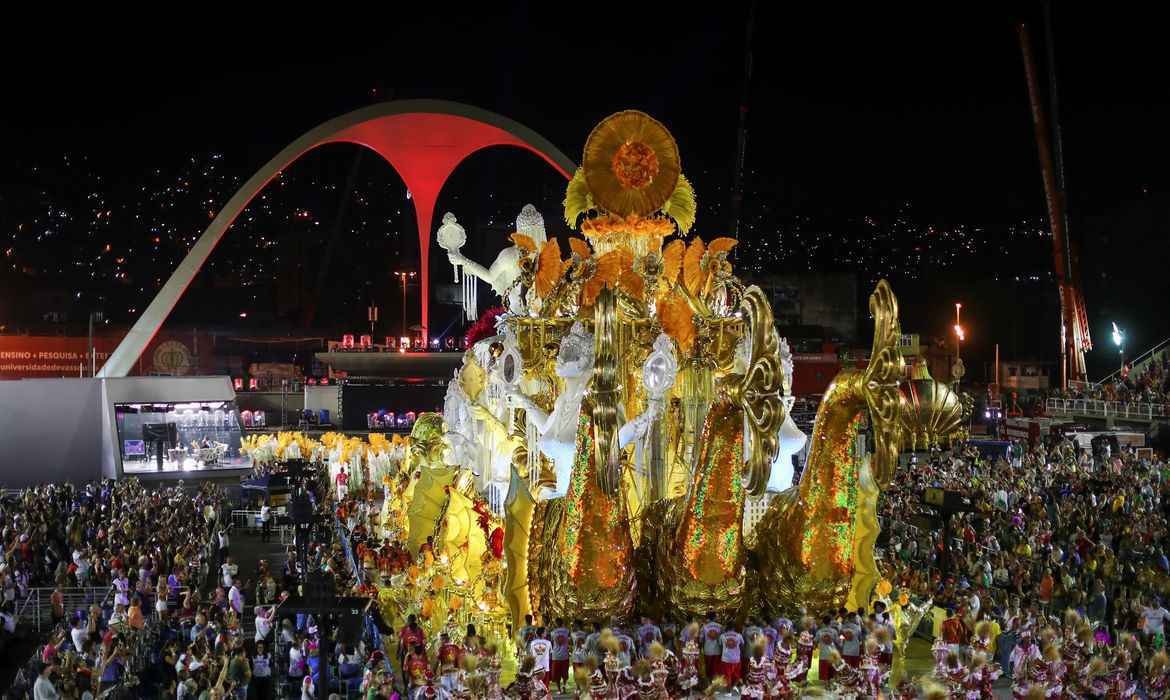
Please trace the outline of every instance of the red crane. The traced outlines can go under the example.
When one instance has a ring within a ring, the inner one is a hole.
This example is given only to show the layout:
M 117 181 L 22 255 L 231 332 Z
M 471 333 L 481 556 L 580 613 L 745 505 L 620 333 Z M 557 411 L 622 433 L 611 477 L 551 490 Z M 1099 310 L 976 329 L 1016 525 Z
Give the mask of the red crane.
M 1067 390 L 1069 381 L 1082 381 L 1086 379 L 1085 352 L 1092 350 L 1092 345 L 1080 279 L 1079 249 L 1075 242 L 1068 235 L 1066 201 L 1059 129 L 1051 131 L 1040 97 L 1030 35 L 1027 26 L 1022 23 L 1016 26 L 1022 51 L 1051 231 L 1054 261 L 1061 311 L 1060 345 L 1061 349 L 1061 387 Z M 1045 10 L 1048 32 L 1049 91 L 1055 120 L 1057 99 L 1050 16 L 1046 2 Z

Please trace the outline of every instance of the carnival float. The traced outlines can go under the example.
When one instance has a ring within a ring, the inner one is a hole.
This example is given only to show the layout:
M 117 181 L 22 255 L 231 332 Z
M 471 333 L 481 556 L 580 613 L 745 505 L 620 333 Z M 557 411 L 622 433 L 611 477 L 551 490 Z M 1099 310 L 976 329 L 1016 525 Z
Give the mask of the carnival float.
M 488 268 L 470 261 L 458 251 L 465 237 L 454 216 L 445 216 L 437 237 L 453 265 L 488 282 L 504 304 L 494 334 L 471 347 L 452 382 L 444 409 L 446 465 L 461 470 L 504 519 L 503 597 L 513 622 L 530 613 L 540 618 L 622 619 L 638 612 L 679 616 L 715 611 L 732 619 L 755 613 L 865 606 L 881 577 L 872 553 L 878 535 L 877 498 L 896 468 L 900 449 L 950 440 L 961 431 L 965 406 L 949 387 L 928 377 L 910 379 L 901 355 L 897 300 L 889 285 L 881 280 L 869 299 L 875 337 L 865 366 L 846 369 L 836 378 L 820 405 L 801 482 L 790 488 L 774 475 L 805 439 L 790 420 L 792 359 L 786 342 L 777 336 L 767 294 L 735 276 L 730 257 L 737 240 L 692 236 L 697 196 L 682 172 L 677 144 L 663 124 L 638 111 L 624 111 L 602 121 L 590 135 L 564 199 L 565 221 L 582 235 L 568 238 L 568 250 L 546 236 L 540 214 L 526 206 L 506 250 Z M 750 537 L 744 534 L 745 503 L 778 490 Z
M 792 359 L 787 343 L 777 335 L 767 294 L 737 277 L 732 262 L 736 239 L 692 235 L 697 196 L 682 171 L 677 144 L 664 125 L 639 111 L 612 114 L 593 129 L 564 197 L 564 219 L 575 232 L 565 247 L 545 233 L 543 218 L 530 204 L 520 213 L 510 245 L 487 267 L 461 254 L 466 235 L 453 214 L 445 215 L 436 237 L 458 274 L 487 281 L 502 303 L 448 385 L 442 415 L 422 414 L 393 464 L 384 471 L 380 531 L 385 551 L 364 557 L 385 616 L 393 625 L 413 613 L 431 630 L 470 622 L 500 641 L 527 616 L 604 621 L 643 614 L 677 619 L 714 612 L 730 620 L 807 610 L 858 609 L 892 594 L 874 559 L 878 498 L 896 470 L 901 449 L 927 447 L 960 437 L 969 407 L 945 384 L 907 369 L 901 355 L 897 299 L 887 282 L 879 281 L 868 302 L 875 329 L 869 358 L 840 372 L 821 401 L 799 482 L 790 487 L 792 456 L 805 447 L 806 437 L 790 420 Z M 332 464 L 352 454 L 380 464 L 378 453 L 336 438 L 326 452 Z M 767 500 L 767 510 L 750 531 L 745 530 L 746 507 Z M 922 611 L 897 598 L 892 607 L 916 623 Z

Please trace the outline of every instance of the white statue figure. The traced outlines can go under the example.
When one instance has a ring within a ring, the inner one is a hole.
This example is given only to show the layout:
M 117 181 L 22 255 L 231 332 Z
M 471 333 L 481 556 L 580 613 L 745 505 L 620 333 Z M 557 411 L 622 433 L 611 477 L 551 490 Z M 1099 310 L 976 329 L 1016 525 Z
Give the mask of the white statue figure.
M 808 438 L 795 423 L 790 412 L 795 399 L 791 394 L 791 382 L 794 366 L 793 356 L 786 339 L 780 338 L 779 347 L 783 376 L 787 378 L 785 390 L 786 417 L 779 430 L 779 452 L 772 466 L 769 480 L 766 488 L 768 492 L 778 493 L 792 486 L 794 472 L 793 457 L 803 450 Z
M 444 402 L 443 418 L 446 430 L 444 435 L 445 447 L 443 457 L 447 465 L 470 468 L 477 477 L 482 472 L 478 467 L 476 457 L 478 453 L 475 440 L 475 428 L 471 413 L 471 402 L 463 388 L 458 369 L 448 386 Z
M 506 248 L 499 253 L 490 268 L 486 268 L 462 255 L 457 248 L 448 250 L 448 258 L 453 265 L 462 266 L 465 273 L 479 278 L 488 283 L 499 297 L 505 297 L 513 286 L 520 274 L 519 262 L 524 252 L 518 247 L 513 245 Z M 543 218 L 533 205 L 527 204 L 523 208 L 516 221 L 516 231 L 531 238 L 538 247 L 546 241 L 546 236 Z M 519 310 L 512 308 L 513 313 Z
M 564 389 L 556 398 L 552 412 L 547 414 L 528 397 L 518 391 L 511 394 L 515 405 L 524 408 L 529 419 L 533 421 L 540 436 L 537 446 L 540 452 L 553 461 L 556 477 L 556 486 L 542 486 L 536 496 L 537 500 L 549 500 L 562 497 L 567 493 L 574 463 L 576 436 L 582 401 L 593 374 L 595 354 L 592 334 L 586 332 L 580 322 L 576 322 L 561 342 L 556 361 L 556 374 L 564 380 Z M 656 410 L 652 402 L 650 409 L 622 426 L 618 433 L 618 448 L 624 448 L 634 440 L 643 437 L 655 416 Z

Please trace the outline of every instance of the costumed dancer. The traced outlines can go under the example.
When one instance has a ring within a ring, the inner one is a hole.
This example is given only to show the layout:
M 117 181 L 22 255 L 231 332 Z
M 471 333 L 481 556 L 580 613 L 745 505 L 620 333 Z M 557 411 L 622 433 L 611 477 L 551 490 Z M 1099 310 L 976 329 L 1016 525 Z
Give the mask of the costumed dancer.
M 682 649 L 682 659 L 678 674 L 677 685 L 680 691 L 679 696 L 688 698 L 699 684 L 698 664 L 701 654 L 696 640 L 697 632 L 697 625 L 691 625 L 695 628 L 689 636 Z
M 783 666 L 773 662 L 773 678 L 770 682 L 769 698 L 775 698 L 781 700 L 794 697 L 798 694 L 798 688 L 794 687 L 793 683 L 795 679 L 807 674 L 807 666 L 803 666 L 799 660 Z
M 678 678 L 678 658 L 667 646 L 658 642 L 652 642 L 648 648 L 648 656 L 651 666 L 651 674 L 663 700 L 668 699 L 674 693 Z M 667 632 L 667 642 L 671 641 L 671 634 Z
M 988 661 L 988 656 L 980 651 L 973 654 L 965 684 L 966 694 L 966 700 L 991 700 L 995 697 L 992 687 L 995 680 L 999 678 L 1002 673 L 997 664 Z
M 574 667 L 573 674 L 573 687 L 575 691 L 574 697 L 578 700 L 593 700 L 594 696 L 590 687 L 589 670 L 585 662 L 578 666 Z
M 883 667 L 880 659 L 881 643 L 874 637 L 869 637 L 865 643 L 863 656 L 859 666 L 861 677 L 861 691 L 863 696 L 873 698 L 879 697 L 888 677 L 888 669 Z
M 797 639 L 797 665 L 804 670 L 795 678 L 796 683 L 804 684 L 807 680 L 807 674 L 811 664 L 815 642 L 814 632 L 815 628 L 815 618 L 806 615 L 802 620 L 801 625 L 802 629 Z
M 1146 695 L 1147 700 L 1165 700 L 1170 689 L 1170 659 L 1164 651 L 1159 651 L 1151 658 L 1147 668 L 1145 683 Z
M 907 676 L 901 679 L 894 690 L 893 695 L 896 700 L 917 700 L 918 696 L 918 689 L 913 681 Z
M 835 697 L 839 700 L 855 700 L 860 696 L 861 679 L 859 670 L 849 665 L 838 650 L 834 649 L 830 652 L 828 661 L 833 671 L 829 686 Z
M 1100 657 L 1094 657 L 1084 669 L 1080 675 L 1080 685 L 1082 689 L 1083 696 L 1089 698 L 1104 698 L 1109 695 L 1113 686 L 1106 661 Z
M 595 700 L 599 700 L 608 697 L 608 693 L 609 685 L 604 672 L 598 665 L 596 656 L 588 656 L 583 667 L 587 679 L 588 691 L 591 698 Z
M 437 654 L 438 658 L 437 662 L 441 687 L 452 693 L 457 689 L 460 671 L 461 648 L 450 641 L 450 635 L 446 632 L 441 633 Z
M 486 667 L 484 674 L 487 700 L 500 700 L 504 694 L 500 685 L 501 667 L 497 644 L 493 641 L 482 646 L 481 661 L 485 662 Z
M 767 691 L 770 678 L 775 678 L 775 671 L 772 661 L 766 657 L 767 644 L 761 634 L 753 644 L 748 662 L 747 672 L 741 690 L 741 699 L 762 700 L 769 695 Z
M 941 665 L 936 665 L 935 672 L 936 679 L 947 687 L 953 697 L 958 698 L 964 695 L 964 684 L 967 674 L 967 670 L 961 663 L 957 652 L 949 651 Z
M 652 670 L 652 666 L 648 659 L 644 658 L 638 661 L 630 670 L 635 679 L 636 695 L 634 696 L 639 700 L 667 700 L 660 695 L 659 688 L 653 676 Z
M 1054 643 L 1046 647 L 1043 653 L 1046 675 L 1048 679 L 1047 697 L 1053 700 L 1060 700 L 1063 696 L 1065 691 L 1064 680 L 1067 667 L 1063 662 L 1059 645 Z
M 552 700 L 552 695 L 550 686 L 546 681 L 547 674 L 543 668 L 534 668 L 531 683 L 530 700 Z
M 509 688 L 507 695 L 518 700 L 534 700 L 532 695 L 533 685 L 533 673 L 535 666 L 535 660 L 533 656 L 527 654 L 521 658 L 518 669 L 516 679 Z
M 1026 689 L 1028 674 L 1028 668 L 1032 662 L 1039 661 L 1041 657 L 1040 651 L 1035 641 L 1030 627 L 1022 627 L 1020 633 L 1020 637 L 1010 656 L 1009 661 L 1011 666 L 1014 689 L 1017 682 L 1023 684 L 1020 690 L 1021 698 Z
M 992 637 L 994 630 L 992 623 L 988 620 L 982 620 L 975 625 L 975 635 L 971 642 L 971 648 L 972 654 L 979 653 L 990 655 L 990 648 L 993 641 Z
M 947 656 L 950 651 L 950 646 L 945 641 L 942 635 L 936 636 L 931 648 L 931 653 L 934 660 L 936 671 L 946 663 Z
M 1137 682 L 1133 675 L 1133 671 L 1142 655 L 1142 649 L 1136 637 L 1129 633 L 1121 633 L 1118 638 L 1118 642 L 1114 648 L 1111 657 L 1104 661 L 1107 669 L 1103 680 L 1095 679 L 1096 684 L 1105 683 L 1108 696 L 1112 700 L 1121 700 L 1132 697 L 1137 692 Z
M 434 675 L 429 669 L 425 671 L 425 682 L 413 691 L 412 700 L 450 700 L 450 695 L 447 690 L 440 685 L 436 684 Z

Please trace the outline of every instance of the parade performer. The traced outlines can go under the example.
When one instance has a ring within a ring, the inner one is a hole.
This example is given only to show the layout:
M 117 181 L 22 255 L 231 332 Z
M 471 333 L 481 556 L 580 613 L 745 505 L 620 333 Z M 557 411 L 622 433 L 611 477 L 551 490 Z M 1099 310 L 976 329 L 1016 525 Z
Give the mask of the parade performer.
M 989 662 L 986 655 L 977 651 L 972 658 L 965 686 L 967 692 L 965 700 L 991 700 L 995 697 L 992 687 L 995 680 L 999 678 L 1002 672 L 996 664 Z
M 762 700 L 767 696 L 769 677 L 774 677 L 775 671 L 772 663 L 766 656 L 766 642 L 761 638 L 752 644 L 751 655 L 748 660 L 748 669 L 741 691 L 741 699 Z
M 588 656 L 586 660 L 584 668 L 587 675 L 588 688 L 590 697 L 598 700 L 608 697 L 609 685 L 605 673 L 599 666 L 595 656 Z
M 665 700 L 675 694 L 678 677 L 678 659 L 672 650 L 658 642 L 652 642 L 647 650 L 651 665 L 651 673 L 660 692 L 661 697 Z
M 1165 700 L 1170 690 L 1170 660 L 1165 651 L 1159 651 L 1151 658 L 1147 668 L 1145 683 L 1146 694 L 1147 700 Z
M 698 665 L 700 656 L 700 650 L 696 640 L 697 633 L 697 625 L 691 625 L 696 628 L 692 630 L 682 649 L 682 660 L 678 676 L 678 686 L 681 691 L 681 695 L 685 697 L 690 696 L 699 683 Z
M 808 670 L 811 666 L 813 652 L 815 645 L 814 631 L 815 627 L 815 618 L 806 615 L 801 622 L 802 629 L 797 640 L 797 665 L 804 670 L 795 678 L 797 683 L 804 684 L 807 680 Z
M 828 686 L 839 700 L 856 700 L 860 695 L 861 679 L 859 671 L 846 663 L 838 650 L 834 649 L 830 653 L 828 662 L 833 670 Z
M 888 676 L 888 668 L 883 668 L 880 659 L 881 646 L 877 638 L 871 637 L 866 640 L 864 654 L 859 666 L 861 674 L 861 691 L 863 696 L 875 698 L 879 696 Z
M 1047 696 L 1052 700 L 1061 700 L 1065 691 L 1064 679 L 1067 668 L 1062 660 L 1059 645 L 1054 643 L 1046 647 L 1043 653 L 1045 673 L 1048 680 Z
M 942 664 L 936 666 L 934 674 L 936 679 L 947 687 L 955 698 L 961 697 L 964 693 L 964 682 L 968 671 L 961 663 L 957 652 L 949 651 Z
M 454 692 L 458 687 L 460 668 L 461 650 L 459 646 L 451 642 L 448 632 L 442 632 L 440 638 L 437 653 L 437 661 L 440 683 L 443 688 L 449 692 Z

